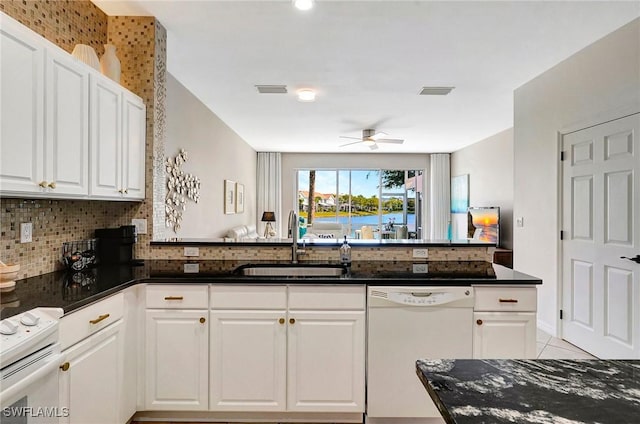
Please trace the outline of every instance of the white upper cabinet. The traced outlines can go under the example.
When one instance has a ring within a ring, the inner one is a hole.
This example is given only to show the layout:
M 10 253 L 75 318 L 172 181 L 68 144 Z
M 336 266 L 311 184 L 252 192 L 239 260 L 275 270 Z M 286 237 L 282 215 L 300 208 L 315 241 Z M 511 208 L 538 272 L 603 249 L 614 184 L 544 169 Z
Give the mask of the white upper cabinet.
M 139 200 L 144 198 L 146 113 L 144 104 L 140 98 L 78 60 L 5 14 L 0 13 L 0 82 L 1 88 L 0 131 L 0 194 L 21 197 Z
M 43 190 L 38 184 L 44 179 L 43 161 L 44 157 L 44 53 L 40 37 L 5 16 L 0 14 L 0 82 L 1 90 L 0 129 L 0 192 L 11 192 L 37 193 Z

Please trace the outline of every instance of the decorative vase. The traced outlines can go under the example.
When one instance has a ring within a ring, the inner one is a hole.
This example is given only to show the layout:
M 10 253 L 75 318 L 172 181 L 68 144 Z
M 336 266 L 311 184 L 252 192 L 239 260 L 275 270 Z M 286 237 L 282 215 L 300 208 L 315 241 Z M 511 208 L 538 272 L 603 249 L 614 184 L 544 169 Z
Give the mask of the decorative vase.
M 90 46 L 83 44 L 77 44 L 74 48 L 71 55 L 78 59 L 82 62 L 92 67 L 97 70 L 101 69 L 100 68 L 100 63 L 97 55 L 94 49 Z
M 100 69 L 103 74 L 118 83 L 120 83 L 121 69 L 121 64 L 116 54 L 116 46 L 109 44 L 104 45 L 105 51 L 104 55 L 100 58 Z

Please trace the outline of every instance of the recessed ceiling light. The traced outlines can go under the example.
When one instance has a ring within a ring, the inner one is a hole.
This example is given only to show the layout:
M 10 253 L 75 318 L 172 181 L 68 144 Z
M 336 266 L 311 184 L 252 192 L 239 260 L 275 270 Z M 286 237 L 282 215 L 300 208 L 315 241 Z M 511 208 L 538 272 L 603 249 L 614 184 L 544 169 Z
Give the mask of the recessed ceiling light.
M 314 1 L 312 0 L 293 0 L 293 3 L 296 8 L 304 11 L 312 9 L 314 5 Z
M 315 101 L 316 93 L 314 90 L 310 89 L 301 89 L 297 91 L 297 97 L 299 101 L 304 102 L 311 102 Z
M 420 90 L 419 95 L 447 95 L 456 87 L 423 87 L 421 91 Z

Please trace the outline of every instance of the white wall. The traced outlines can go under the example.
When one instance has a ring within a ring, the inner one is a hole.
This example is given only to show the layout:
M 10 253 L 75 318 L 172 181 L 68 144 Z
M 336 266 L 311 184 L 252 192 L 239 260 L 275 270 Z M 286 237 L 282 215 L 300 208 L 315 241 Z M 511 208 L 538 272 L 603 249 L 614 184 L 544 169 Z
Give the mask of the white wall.
M 638 108 L 640 104 L 640 19 L 637 19 L 582 50 L 516 90 L 514 100 L 514 217 L 524 217 L 524 227 L 514 229 L 514 269 L 540 277 L 544 280 L 539 290 L 538 319 L 539 326 L 555 334 L 558 327 L 559 301 L 559 188 L 559 134 L 562 130 L 580 123 L 592 122 L 600 115 L 600 119 L 610 111 L 625 108 Z
M 181 227 L 176 236 L 182 238 L 210 238 L 223 237 L 231 227 L 246 224 L 256 224 L 256 172 L 257 154 L 251 147 L 171 75 L 167 73 L 167 137 L 164 154 L 173 158 L 182 148 L 188 152 L 188 160 L 182 167 L 183 172 L 198 176 L 201 182 L 200 200 L 198 204 L 188 200 Z M 242 183 L 245 187 L 245 213 L 225 215 L 223 209 L 223 188 L 225 179 Z
M 357 154 L 359 153 L 343 154 L 292 153 L 282 153 L 282 213 L 281 222 L 286 222 L 289 211 L 297 205 L 297 198 L 295 194 L 296 184 L 296 169 L 302 169 L 403 169 L 426 169 L 425 178 L 427 178 L 429 170 L 429 154 L 395 154 L 373 153 Z M 428 194 L 424 200 L 423 218 L 428 222 L 426 215 L 428 210 Z M 423 221 L 423 228 L 427 228 Z
M 481 207 L 488 206 L 500 206 L 501 221 L 500 230 L 501 247 L 512 248 L 513 210 L 513 129 L 510 128 L 492 136 L 453 153 L 451 157 L 451 173 L 452 177 L 469 174 L 469 205 Z

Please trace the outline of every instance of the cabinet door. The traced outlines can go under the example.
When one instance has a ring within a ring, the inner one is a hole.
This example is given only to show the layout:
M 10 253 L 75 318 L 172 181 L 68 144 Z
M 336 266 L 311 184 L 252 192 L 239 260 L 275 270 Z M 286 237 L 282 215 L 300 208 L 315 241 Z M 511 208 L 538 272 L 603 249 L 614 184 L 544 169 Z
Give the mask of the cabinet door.
M 47 54 L 46 69 L 46 130 L 45 179 L 47 183 L 47 190 L 54 194 L 88 195 L 89 159 L 89 75 L 86 66 L 65 53 L 59 53 L 52 50 Z
M 122 106 L 121 99 L 122 87 L 108 80 L 91 75 L 91 105 L 90 109 L 91 129 L 90 139 L 91 151 L 91 172 L 90 195 L 114 198 L 121 198 L 123 192 L 121 163 L 122 159 L 121 144 L 121 110 Z
M 206 410 L 208 406 L 208 331 L 207 310 L 147 310 L 145 323 L 146 339 L 145 349 L 146 367 L 145 377 L 146 389 L 146 410 Z
M 44 135 L 44 75 L 43 71 L 44 51 L 39 37 L 3 14 L 0 18 L 0 85 L 2 92 L 0 102 L 0 192 L 40 193 L 44 190 L 38 185 L 43 181 Z
M 473 357 L 477 359 L 534 359 L 536 355 L 536 314 L 532 312 L 509 313 L 499 312 L 476 312 L 474 316 L 473 349 Z
M 290 311 L 287 323 L 288 329 L 288 410 L 314 412 L 364 412 L 365 382 L 365 311 Z
M 210 402 L 210 409 L 222 411 L 284 411 L 286 407 L 286 311 L 260 311 L 244 310 L 219 311 L 211 311 L 211 335 L 210 344 L 211 366 L 210 385 L 211 389 Z
M 123 156 L 122 165 L 123 197 L 133 199 L 144 199 L 145 195 L 145 178 L 146 110 L 144 104 L 140 98 L 126 92 L 123 96 L 123 119 L 122 152 Z
M 61 419 L 61 423 L 72 424 L 111 424 L 119 422 L 119 389 L 122 379 L 122 369 L 121 330 L 122 320 L 71 347 L 64 352 L 70 367 L 65 371 L 60 371 L 60 393 L 61 407 L 68 407 L 69 415 Z

